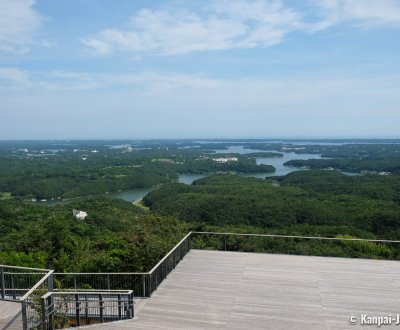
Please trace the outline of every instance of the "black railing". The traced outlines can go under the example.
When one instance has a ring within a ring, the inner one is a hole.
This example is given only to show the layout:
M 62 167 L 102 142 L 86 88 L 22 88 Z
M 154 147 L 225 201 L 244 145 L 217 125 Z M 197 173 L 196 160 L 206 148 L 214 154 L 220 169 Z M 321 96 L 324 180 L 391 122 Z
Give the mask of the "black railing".
M 22 318 L 20 326 L 24 329 L 32 329 L 40 327 L 41 321 L 40 297 L 45 293 L 52 290 L 53 288 L 52 276 L 53 270 L 12 266 L 0 265 L 0 299 L 3 300 L 15 301 L 21 304 L 21 316 Z
M 191 232 L 189 232 L 182 240 L 147 273 L 54 273 L 54 279 L 57 287 L 62 290 L 67 289 L 79 290 L 82 289 L 105 290 L 124 290 L 126 289 L 133 290 L 135 297 L 150 297 L 152 293 L 156 290 L 159 285 L 191 249 Z
M 86 290 L 133 290 L 136 297 L 146 297 L 148 284 L 148 273 L 132 273 L 126 272 L 124 273 L 54 273 L 55 287 L 61 290 L 73 290 L 77 291 Z
M 388 240 L 374 240 L 340 237 L 322 237 L 300 236 L 257 234 L 225 233 L 213 232 L 189 232 L 176 246 L 147 273 L 54 273 L 56 284 L 65 289 L 74 289 L 115 290 L 132 289 L 136 297 L 150 297 L 151 295 L 168 275 L 191 249 L 205 249 L 229 251 L 272 253 L 325 256 L 394 259 L 400 259 L 400 241 Z
M 189 232 L 171 251 L 152 268 L 148 274 L 148 284 L 147 297 L 150 297 L 152 293 L 156 290 L 161 283 L 191 249 L 191 240 L 192 232 Z
M 118 291 L 89 291 L 49 292 L 41 297 L 41 304 L 43 313 L 42 318 L 42 330 L 58 329 L 110 322 L 114 321 L 132 319 L 134 316 L 134 302 L 132 290 Z
M 12 266 L 0 265 L 0 299 L 7 300 L 19 300 L 34 287 L 36 283 L 40 281 L 50 270 L 33 268 Z
M 381 259 L 396 260 L 400 260 L 400 241 L 392 240 L 365 239 L 346 237 L 326 237 L 283 235 L 255 234 L 228 233 L 208 232 L 192 232 L 192 247 L 195 249 L 203 249 L 229 251 L 248 252 L 287 254 L 340 257 Z
M 133 297 L 149 297 L 192 248 L 197 249 L 250 252 L 290 254 L 323 256 L 372 258 L 400 260 L 400 241 L 390 240 L 376 240 L 345 237 L 316 237 L 281 235 L 204 232 L 189 232 L 178 244 L 147 273 L 52 273 L 52 271 L 27 268 L 4 266 L 0 265 L 0 299 L 22 301 L 24 329 L 36 328 L 41 329 L 51 329 L 59 327 L 68 319 L 71 325 L 75 326 L 97 322 L 133 318 Z M 112 290 L 130 290 L 127 298 L 113 294 Z M 64 291 L 53 291 L 53 279 L 57 288 Z

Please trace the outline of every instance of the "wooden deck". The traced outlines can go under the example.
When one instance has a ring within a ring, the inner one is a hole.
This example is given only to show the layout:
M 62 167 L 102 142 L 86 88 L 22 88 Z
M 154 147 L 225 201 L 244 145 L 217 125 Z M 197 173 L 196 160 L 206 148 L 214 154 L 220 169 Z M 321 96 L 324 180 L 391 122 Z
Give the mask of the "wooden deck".
M 2 301 L 0 299 L 0 330 L 18 330 L 22 329 L 21 304 L 16 302 Z
M 353 314 L 358 317 L 362 314 L 373 316 L 397 315 L 400 311 L 400 262 L 390 261 L 281 255 L 192 250 L 162 284 L 149 300 L 136 311 L 135 319 L 91 327 L 97 329 L 306 329 L 373 329 L 378 327 L 349 325 L 348 318 Z

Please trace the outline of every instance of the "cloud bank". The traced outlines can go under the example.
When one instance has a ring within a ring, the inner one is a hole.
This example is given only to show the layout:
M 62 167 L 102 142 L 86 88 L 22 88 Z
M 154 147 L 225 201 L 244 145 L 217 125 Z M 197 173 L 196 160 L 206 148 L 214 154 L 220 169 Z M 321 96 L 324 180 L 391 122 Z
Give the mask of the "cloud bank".
M 277 44 L 283 41 L 286 35 L 295 31 L 314 32 L 324 30 L 338 24 L 347 23 L 360 27 L 365 27 L 400 24 L 400 2 L 393 0 L 309 0 L 306 7 L 288 7 L 283 0 L 219 0 L 208 6 L 203 10 L 197 11 L 181 8 L 148 10 L 142 9 L 134 13 L 130 18 L 127 29 L 109 28 L 104 29 L 93 35 L 81 39 L 84 45 L 98 54 L 108 54 L 120 51 L 136 53 L 147 53 L 161 55 L 169 55 L 184 54 L 200 51 L 214 51 L 244 48 L 267 47 Z
M 33 42 L 33 37 L 35 32 L 41 25 L 44 19 L 40 14 L 33 9 L 35 2 L 34 0 L 0 0 L 0 53 L 19 54 L 28 52 L 30 46 Z

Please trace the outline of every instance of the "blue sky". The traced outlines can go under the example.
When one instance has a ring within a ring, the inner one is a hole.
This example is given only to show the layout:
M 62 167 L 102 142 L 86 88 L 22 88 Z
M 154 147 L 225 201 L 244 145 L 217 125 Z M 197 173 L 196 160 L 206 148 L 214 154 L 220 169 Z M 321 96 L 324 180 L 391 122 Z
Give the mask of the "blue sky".
M 129 138 L 230 138 L 311 137 L 400 137 L 400 0 L 254 0 L 176 1 L 88 0 L 0 0 L 0 139 Z

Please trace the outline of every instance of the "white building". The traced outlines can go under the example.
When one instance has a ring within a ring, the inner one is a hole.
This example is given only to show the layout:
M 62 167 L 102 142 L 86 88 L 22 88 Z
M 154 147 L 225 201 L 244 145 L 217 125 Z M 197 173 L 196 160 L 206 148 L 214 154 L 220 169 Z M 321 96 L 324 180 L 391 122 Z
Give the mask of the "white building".
M 82 211 L 74 209 L 73 208 L 72 214 L 73 212 L 73 216 L 80 220 L 84 220 L 87 216 L 88 215 L 87 212 Z

